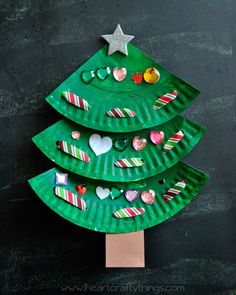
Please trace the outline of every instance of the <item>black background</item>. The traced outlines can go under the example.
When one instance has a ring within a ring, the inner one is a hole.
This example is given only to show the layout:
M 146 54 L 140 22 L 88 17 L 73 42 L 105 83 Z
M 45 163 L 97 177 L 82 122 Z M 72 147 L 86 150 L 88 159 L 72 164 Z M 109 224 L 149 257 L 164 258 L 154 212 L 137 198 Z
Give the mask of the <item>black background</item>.
M 184 285 L 186 294 L 236 294 L 235 280 L 236 276 L 235 233 L 236 192 L 235 175 L 236 160 L 235 153 L 235 123 L 236 119 L 235 88 L 236 0 L 190 0 L 155 1 L 151 0 L 121 1 L 102 0 L 86 1 L 67 0 L 53 1 L 16 0 L 12 1 L 0 1 L 0 53 L 1 57 L 0 72 L 0 124 L 1 128 L 0 147 L 0 282 L 1 294 L 60 294 L 62 286 L 98 285 L 111 286 L 124 284 L 136 286 Z M 202 91 L 199 97 L 184 114 L 208 128 L 201 142 L 185 160 L 190 164 L 210 174 L 209 181 L 199 196 L 179 214 L 163 224 L 145 231 L 146 269 L 104 269 L 105 255 L 104 235 L 74 226 L 52 212 L 33 194 L 26 180 L 54 166 L 31 142 L 30 138 L 61 118 L 43 99 L 80 65 L 103 45 L 100 35 L 112 33 L 119 22 L 125 33 L 136 36 L 132 43 L 170 70 Z

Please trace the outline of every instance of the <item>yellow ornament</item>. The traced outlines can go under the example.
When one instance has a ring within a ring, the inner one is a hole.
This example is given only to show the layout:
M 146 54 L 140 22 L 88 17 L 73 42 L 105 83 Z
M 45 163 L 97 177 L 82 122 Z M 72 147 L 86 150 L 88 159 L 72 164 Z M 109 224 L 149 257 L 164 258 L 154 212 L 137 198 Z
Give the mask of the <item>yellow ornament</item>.
M 158 70 L 156 68 L 152 67 L 151 68 L 147 68 L 144 73 L 143 76 L 144 80 L 148 83 L 152 84 L 156 83 L 159 79 L 160 78 L 160 74 Z

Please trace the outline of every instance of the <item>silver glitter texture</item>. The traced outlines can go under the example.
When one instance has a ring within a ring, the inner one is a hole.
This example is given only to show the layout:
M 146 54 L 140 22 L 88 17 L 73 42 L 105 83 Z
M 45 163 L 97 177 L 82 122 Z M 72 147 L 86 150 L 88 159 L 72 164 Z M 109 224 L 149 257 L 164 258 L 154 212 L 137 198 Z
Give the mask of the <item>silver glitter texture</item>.
M 102 39 L 103 37 L 109 44 L 108 55 L 110 55 L 117 51 L 118 51 L 124 54 L 124 55 L 128 55 L 128 53 L 127 44 L 135 37 L 130 35 L 125 35 L 122 30 L 120 25 L 118 24 L 113 34 L 107 35 L 102 35 Z

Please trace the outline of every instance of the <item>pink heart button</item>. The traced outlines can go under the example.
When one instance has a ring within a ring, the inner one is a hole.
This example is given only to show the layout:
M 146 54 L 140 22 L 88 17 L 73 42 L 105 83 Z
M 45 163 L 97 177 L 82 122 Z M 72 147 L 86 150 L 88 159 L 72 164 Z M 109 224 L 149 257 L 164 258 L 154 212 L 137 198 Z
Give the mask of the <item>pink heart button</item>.
M 141 198 L 144 203 L 149 204 L 153 204 L 153 203 L 155 199 L 155 192 L 152 190 L 148 190 L 141 193 Z
M 140 151 L 144 149 L 147 143 L 146 139 L 144 138 L 139 137 L 141 136 L 135 136 L 133 139 L 132 143 L 133 147 L 136 151 Z
M 158 145 L 164 140 L 164 132 L 162 131 L 151 131 L 150 134 L 150 140 L 151 140 L 153 144 Z
M 113 70 L 113 77 L 114 77 L 116 81 L 120 82 L 124 80 L 127 74 L 127 72 L 126 68 L 121 68 L 115 67 Z

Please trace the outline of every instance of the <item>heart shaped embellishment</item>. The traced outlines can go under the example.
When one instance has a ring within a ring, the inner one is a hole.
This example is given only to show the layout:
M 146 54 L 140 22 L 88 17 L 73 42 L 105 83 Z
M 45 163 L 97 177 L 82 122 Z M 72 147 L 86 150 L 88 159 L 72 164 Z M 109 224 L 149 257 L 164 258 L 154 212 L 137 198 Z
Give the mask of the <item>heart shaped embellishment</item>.
M 108 197 L 110 193 L 110 190 L 107 188 L 103 188 L 99 186 L 97 187 L 96 188 L 96 195 L 100 198 L 98 199 L 102 200 Z
M 99 79 L 103 81 L 108 78 L 109 74 L 110 76 L 111 71 L 110 67 L 100 67 L 102 68 L 98 68 L 96 71 L 96 75 Z
M 81 78 L 84 83 L 87 84 L 91 83 L 95 76 L 95 75 L 94 71 L 82 71 L 80 75 Z
M 153 204 L 153 203 L 155 199 L 155 192 L 152 190 L 148 190 L 141 193 L 141 198 L 144 203 L 149 204 Z
M 120 190 L 114 187 L 112 187 L 112 189 L 110 191 L 110 197 L 112 200 L 117 199 L 123 194 L 123 190 Z
M 133 202 L 137 199 L 140 195 L 139 191 L 132 189 L 127 190 L 125 192 L 125 196 L 128 202 L 132 203 Z
M 89 140 L 89 144 L 91 148 L 95 154 L 97 156 L 98 156 L 109 151 L 112 147 L 112 139 L 108 137 L 106 137 L 100 138 L 102 137 L 98 134 L 94 134 L 90 136 Z
M 119 151 L 124 151 L 127 147 L 129 143 L 128 139 L 119 139 L 115 140 L 113 145 L 114 145 L 115 148 Z
M 121 68 L 115 67 L 113 70 L 113 77 L 114 77 L 116 81 L 120 82 L 124 80 L 127 74 L 127 72 L 126 68 Z
M 151 131 L 150 134 L 150 140 L 151 140 L 153 144 L 158 145 L 164 140 L 164 132 L 162 131 Z
M 81 185 L 76 185 L 75 188 L 78 194 L 81 196 L 85 194 L 87 188 L 86 188 L 85 184 L 79 184 Z
M 135 84 L 141 84 L 143 79 L 143 76 L 141 72 L 133 74 L 131 78 Z
M 147 143 L 147 140 L 146 139 L 139 136 L 135 136 L 133 139 L 132 146 L 133 144 L 133 148 L 137 151 L 140 151 L 144 149 Z

